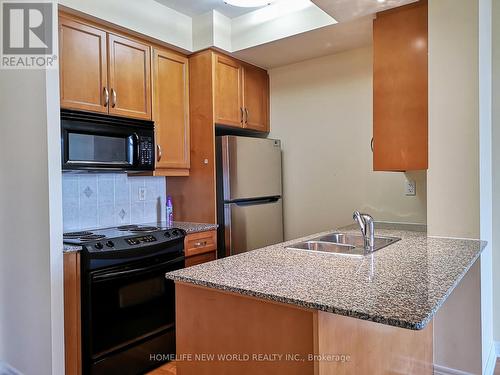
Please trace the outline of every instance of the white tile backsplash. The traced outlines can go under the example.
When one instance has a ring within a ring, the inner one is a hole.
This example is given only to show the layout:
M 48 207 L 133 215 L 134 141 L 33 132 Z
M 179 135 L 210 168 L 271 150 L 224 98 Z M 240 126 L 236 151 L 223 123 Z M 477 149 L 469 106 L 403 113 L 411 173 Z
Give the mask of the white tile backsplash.
M 166 179 L 162 177 L 129 177 L 124 173 L 82 174 L 65 174 L 63 176 L 63 226 L 65 232 L 102 227 L 130 224 L 139 224 L 155 222 L 164 218 L 165 214 L 166 190 Z M 139 200 L 139 188 L 145 189 L 145 201 Z

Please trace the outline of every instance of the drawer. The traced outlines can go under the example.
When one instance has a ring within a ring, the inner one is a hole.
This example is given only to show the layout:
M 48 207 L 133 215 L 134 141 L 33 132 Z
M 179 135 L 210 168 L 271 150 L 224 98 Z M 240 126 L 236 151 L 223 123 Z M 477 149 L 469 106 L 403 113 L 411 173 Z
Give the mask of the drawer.
M 190 234 L 185 237 L 185 256 L 188 257 L 209 252 L 216 251 L 217 249 L 216 231 L 207 231 L 203 232 Z
M 207 262 L 217 259 L 216 252 L 215 250 L 210 252 L 196 255 L 188 257 L 185 260 L 185 267 L 188 267 Z

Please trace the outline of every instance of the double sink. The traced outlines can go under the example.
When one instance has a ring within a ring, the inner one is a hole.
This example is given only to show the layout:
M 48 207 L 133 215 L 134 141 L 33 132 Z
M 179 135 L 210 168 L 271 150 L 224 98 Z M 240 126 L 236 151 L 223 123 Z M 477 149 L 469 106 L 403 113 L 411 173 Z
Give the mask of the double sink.
M 330 233 L 310 240 L 293 244 L 287 247 L 290 249 L 295 249 L 311 251 L 332 253 L 341 255 L 358 256 L 362 256 L 381 249 L 394 243 L 400 240 L 400 238 L 393 237 L 377 236 L 374 237 L 374 246 L 371 248 L 365 248 L 365 238 L 361 235 L 341 233 Z

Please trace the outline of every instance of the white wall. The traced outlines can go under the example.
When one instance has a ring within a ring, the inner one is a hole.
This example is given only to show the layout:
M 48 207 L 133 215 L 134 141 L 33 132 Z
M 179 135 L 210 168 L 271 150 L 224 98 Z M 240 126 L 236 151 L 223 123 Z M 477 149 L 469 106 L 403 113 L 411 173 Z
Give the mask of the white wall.
M 288 239 L 352 223 L 352 211 L 358 209 L 370 213 L 378 220 L 426 223 L 426 172 L 410 172 L 410 178 L 417 180 L 417 197 L 408 197 L 404 195 L 405 174 L 393 172 L 372 172 L 372 156 L 370 145 L 372 134 L 372 47 L 366 47 L 270 70 L 271 88 L 271 137 L 282 139 L 283 159 L 285 236 Z
M 429 2 L 429 168 L 427 176 L 427 218 L 429 235 L 491 239 L 491 151 L 489 143 L 491 125 L 488 120 L 489 103 L 488 82 L 488 50 L 488 12 L 489 0 L 442 0 Z M 478 374 L 486 370 L 488 359 L 492 349 L 491 330 L 491 266 L 490 245 L 483 254 L 480 261 L 457 288 L 435 318 L 434 331 L 435 363 L 440 366 Z
M 493 187 L 492 168 L 492 0 L 479 0 L 479 114 L 480 158 L 480 238 L 488 242 L 488 245 L 481 256 L 481 330 L 482 352 L 482 364 L 483 372 L 490 373 L 495 368 L 496 356 L 493 339 L 493 260 L 492 254 L 493 244 L 492 240 L 493 224 L 493 202 L 492 191 Z
M 0 140 L 0 176 L 0 236 L 3 240 L 0 246 L 0 360 L 8 363 L 28 375 L 64 374 L 63 331 L 62 261 L 62 229 L 59 115 L 58 72 L 2 70 L 0 74 L 0 126 L 2 133 Z
M 493 231 L 493 268 L 494 304 L 494 315 L 498 318 L 494 320 L 494 337 L 495 341 L 500 341 L 500 310 L 500 230 L 496 229 L 500 227 L 500 132 L 500 1 L 494 1 L 492 13 L 493 17 L 493 106 L 493 165 L 493 226 L 496 230 Z
M 58 3 L 65 6 L 117 25 L 173 45 L 188 51 L 192 51 L 193 43 L 192 19 L 188 16 L 178 12 L 159 3 L 153 0 L 68 0 L 58 0 Z

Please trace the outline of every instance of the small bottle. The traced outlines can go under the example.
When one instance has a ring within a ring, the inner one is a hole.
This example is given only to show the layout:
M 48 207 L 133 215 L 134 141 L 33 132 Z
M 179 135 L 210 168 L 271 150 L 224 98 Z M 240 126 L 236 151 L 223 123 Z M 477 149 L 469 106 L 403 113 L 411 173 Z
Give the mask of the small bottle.
M 173 205 L 172 198 L 169 194 L 167 197 L 166 206 L 166 222 L 167 226 L 172 226 L 173 224 Z

